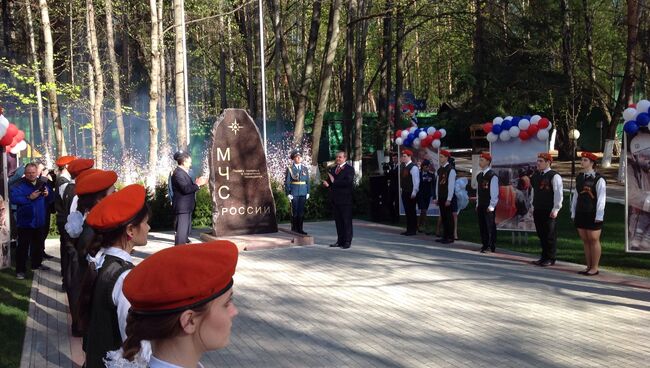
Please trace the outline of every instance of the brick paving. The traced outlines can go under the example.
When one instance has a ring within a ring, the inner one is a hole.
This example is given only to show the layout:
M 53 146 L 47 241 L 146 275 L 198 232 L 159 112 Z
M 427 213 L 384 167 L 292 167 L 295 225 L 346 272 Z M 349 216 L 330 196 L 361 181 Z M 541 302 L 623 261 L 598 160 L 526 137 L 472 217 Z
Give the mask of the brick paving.
M 401 229 L 359 221 L 355 223 L 353 247 L 345 250 L 325 246 L 336 239 L 333 222 L 306 223 L 305 228 L 320 245 L 247 252 L 242 253 L 235 280 L 235 302 L 239 309 L 229 348 L 207 354 L 202 361 L 206 367 L 592 367 L 646 367 L 650 349 L 650 280 L 605 272 L 593 278 L 575 275 L 580 266 L 564 263 L 556 267 L 543 269 L 527 264 L 525 256 L 508 253 L 483 255 L 476 252 L 477 244 L 458 242 L 453 246 L 437 247 L 430 237 L 405 237 L 398 235 Z M 39 272 L 35 279 L 21 367 L 72 366 L 78 343 L 66 341 L 65 297 L 57 288 L 59 279 L 53 271 Z M 150 244 L 135 254 L 141 257 L 170 245 L 171 234 L 151 233 Z M 52 255 L 55 243 L 47 243 Z

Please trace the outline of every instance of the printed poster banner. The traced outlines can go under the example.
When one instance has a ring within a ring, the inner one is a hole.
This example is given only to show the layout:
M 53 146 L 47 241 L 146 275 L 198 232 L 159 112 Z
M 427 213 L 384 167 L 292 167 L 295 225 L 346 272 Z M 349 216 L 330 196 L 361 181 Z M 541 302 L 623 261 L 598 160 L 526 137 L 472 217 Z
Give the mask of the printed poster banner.
M 530 178 L 536 169 L 536 162 L 538 153 L 548 151 L 548 140 L 530 139 L 526 140 L 514 139 L 506 141 L 499 140 L 491 143 L 490 150 L 493 158 L 492 168 L 498 176 L 499 186 L 499 199 L 496 209 L 496 222 L 498 230 L 525 232 L 535 232 L 535 227 L 531 207 L 532 207 L 531 196 L 532 190 Z
M 438 149 L 424 148 L 416 150 L 412 148 L 413 154 L 412 161 L 416 164 L 426 159 L 430 161 L 435 170 L 437 171 L 439 167 L 439 158 Z M 399 192 L 401 187 L 401 154 L 402 146 L 400 146 L 399 154 L 400 168 L 398 174 L 398 186 L 399 210 L 400 215 L 405 215 L 405 212 L 401 197 L 401 192 Z M 438 206 L 431 201 L 427 210 L 427 216 L 439 216 L 440 212 Z M 435 194 L 435 181 L 433 185 L 432 193 Z M 417 206 L 417 217 L 420 213 L 420 208 Z
M 625 134 L 625 150 L 627 158 L 625 187 L 626 191 L 626 251 L 637 253 L 650 253 L 650 134 L 646 128 L 638 131 L 635 135 Z

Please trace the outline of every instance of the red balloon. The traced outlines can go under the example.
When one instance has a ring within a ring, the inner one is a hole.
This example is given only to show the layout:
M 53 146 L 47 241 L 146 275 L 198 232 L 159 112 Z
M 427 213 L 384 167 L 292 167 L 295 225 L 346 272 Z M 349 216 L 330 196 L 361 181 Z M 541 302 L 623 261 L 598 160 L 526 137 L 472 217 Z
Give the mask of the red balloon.
M 3 146 L 7 146 L 11 144 L 13 140 L 13 137 L 11 137 L 7 134 L 5 134 L 5 136 L 1 139 L 0 140 L 0 145 Z
M 6 146 L 6 150 L 7 152 L 9 151 L 16 146 L 19 142 L 16 138 L 17 137 L 14 137 L 9 145 Z
M 427 136 L 426 138 L 421 141 L 421 147 L 426 147 L 430 145 L 431 145 L 432 141 L 433 141 L 433 137 L 431 136 Z
M 636 108 L 636 104 L 632 103 L 633 104 L 629 104 L 628 107 L 635 108 Z
M 15 125 L 10 123 L 5 134 L 5 136 L 9 136 L 11 140 L 18 133 L 18 129 Z
M 484 124 L 483 125 L 483 130 L 486 134 L 492 131 L 493 124 L 489 122 L 488 122 Z
M 530 138 L 530 136 L 528 132 L 526 131 L 521 131 L 519 135 L 519 138 L 522 140 L 526 140 Z
M 527 131 L 530 137 L 536 135 L 539 130 L 539 126 L 536 124 L 531 124 L 528 129 Z
M 402 130 L 397 130 L 395 134 L 395 138 L 401 137 Z
M 432 134 L 433 139 L 440 139 L 442 137 L 442 133 L 441 132 L 437 130 L 438 131 L 435 131 L 433 135 Z
M 538 124 L 540 128 L 544 129 L 548 127 L 549 125 L 549 120 L 547 118 L 543 118 L 539 120 Z
M 22 141 L 25 137 L 25 135 L 24 131 L 21 130 L 20 129 L 14 138 L 18 142 Z

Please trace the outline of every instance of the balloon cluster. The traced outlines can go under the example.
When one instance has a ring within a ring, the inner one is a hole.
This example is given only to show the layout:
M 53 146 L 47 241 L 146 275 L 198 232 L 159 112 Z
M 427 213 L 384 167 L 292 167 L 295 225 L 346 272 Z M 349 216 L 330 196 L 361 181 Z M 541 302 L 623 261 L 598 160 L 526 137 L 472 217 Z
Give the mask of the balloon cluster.
M 27 143 L 24 141 L 25 135 L 23 131 L 18 129 L 15 125 L 10 123 L 4 116 L 5 115 L 0 114 L 0 145 L 5 147 L 5 151 L 15 154 L 27 148 Z
M 631 105 L 623 111 L 623 117 L 625 122 L 624 126 L 624 130 L 627 134 L 632 135 L 636 135 L 641 127 L 647 127 L 650 122 L 650 101 L 646 100 L 641 100 L 636 104 Z
M 492 122 L 483 123 L 483 129 L 486 134 L 487 140 L 492 143 L 498 140 L 506 141 L 519 138 L 520 140 L 525 141 L 534 137 L 543 141 L 548 140 L 552 123 L 546 118 L 539 115 L 532 116 L 518 116 L 516 117 L 508 116 L 504 118 L 498 117 L 494 118 Z
M 439 148 L 441 144 L 441 139 L 446 136 L 446 129 L 436 129 L 435 127 L 419 128 L 416 125 L 407 129 L 401 130 L 397 130 L 395 134 L 395 139 L 394 141 L 398 146 L 403 145 L 406 147 L 411 147 L 415 149 L 424 148 L 430 146 L 434 148 Z

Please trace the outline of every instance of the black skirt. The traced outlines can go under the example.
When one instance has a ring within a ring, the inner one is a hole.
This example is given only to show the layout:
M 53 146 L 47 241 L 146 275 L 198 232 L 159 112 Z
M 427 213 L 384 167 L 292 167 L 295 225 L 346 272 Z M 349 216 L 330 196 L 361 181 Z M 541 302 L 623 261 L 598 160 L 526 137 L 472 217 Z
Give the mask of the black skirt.
M 596 214 L 595 212 L 576 212 L 574 222 L 576 228 L 588 230 L 598 230 L 602 229 L 602 222 L 595 222 L 595 218 Z

